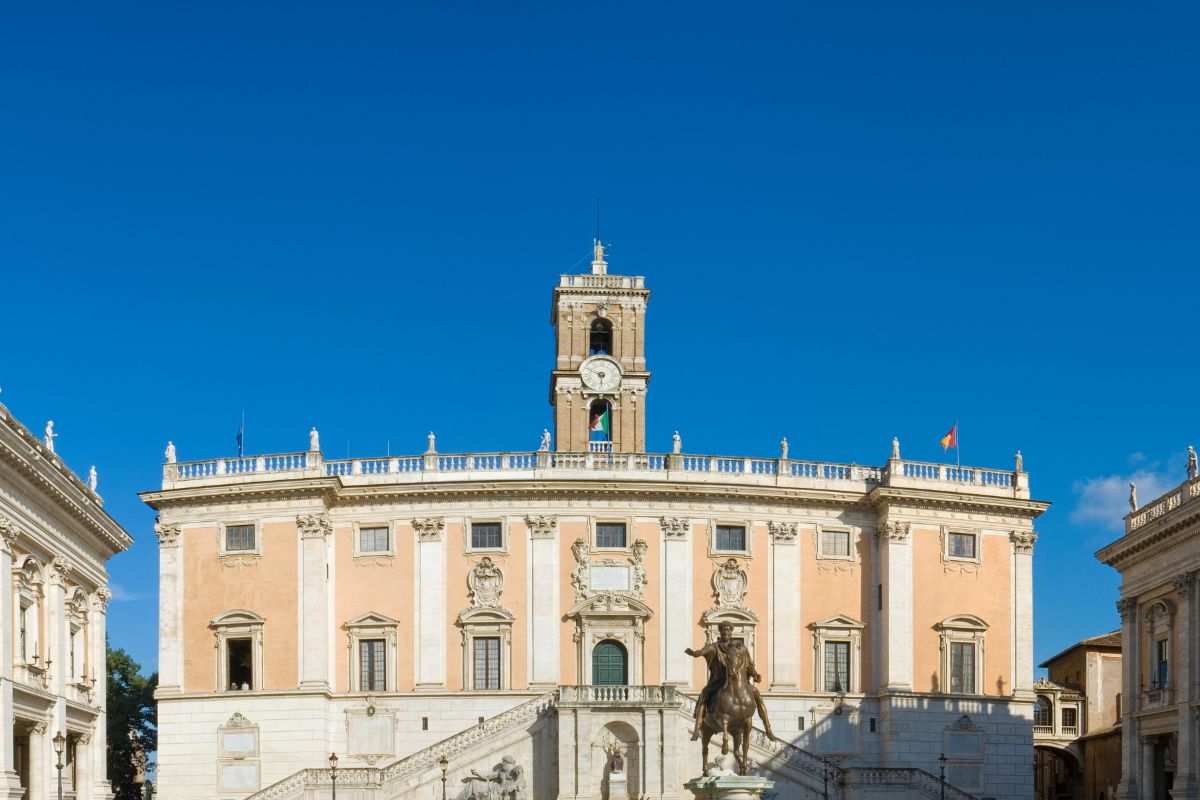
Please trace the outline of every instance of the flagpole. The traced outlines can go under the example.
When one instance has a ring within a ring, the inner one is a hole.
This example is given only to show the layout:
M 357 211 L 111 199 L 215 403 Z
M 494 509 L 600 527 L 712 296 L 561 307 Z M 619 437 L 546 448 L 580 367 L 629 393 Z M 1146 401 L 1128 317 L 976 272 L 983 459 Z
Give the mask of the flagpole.
M 960 446 L 961 432 L 959 425 L 957 418 L 955 423 L 956 445 L 956 468 L 961 469 L 961 450 Z

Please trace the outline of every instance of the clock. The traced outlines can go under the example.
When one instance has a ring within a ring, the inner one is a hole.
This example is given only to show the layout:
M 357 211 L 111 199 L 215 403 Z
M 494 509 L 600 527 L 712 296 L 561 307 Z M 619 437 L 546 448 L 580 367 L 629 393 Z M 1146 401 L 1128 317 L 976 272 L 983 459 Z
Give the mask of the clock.
M 613 360 L 605 357 L 594 357 L 584 362 L 580 368 L 580 375 L 585 386 L 594 391 L 601 392 L 613 392 L 619 387 L 621 380 L 621 367 Z

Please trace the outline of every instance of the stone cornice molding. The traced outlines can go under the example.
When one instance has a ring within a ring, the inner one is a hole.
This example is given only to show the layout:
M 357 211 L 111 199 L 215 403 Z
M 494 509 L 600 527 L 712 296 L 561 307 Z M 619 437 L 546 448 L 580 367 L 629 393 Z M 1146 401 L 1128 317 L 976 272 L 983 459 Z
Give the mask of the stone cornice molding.
M 1010 536 L 1014 553 L 1031 555 L 1034 549 L 1034 545 L 1038 538 L 1037 534 L 1031 531 L 1011 531 Z
M 866 502 L 877 507 L 889 504 L 903 504 L 909 507 L 919 507 L 943 510 L 967 510 L 974 511 L 987 510 L 1006 514 L 1036 518 L 1052 505 L 1046 501 L 968 494 L 921 489 L 902 488 L 878 486 L 870 490 L 866 496 Z
M 103 508 L 81 479 L 73 473 L 57 455 L 46 452 L 41 440 L 16 419 L 6 407 L 0 404 L 0 461 L 8 461 L 48 496 L 54 506 L 80 522 L 115 553 L 128 549 L 134 542 L 127 532 Z
M 159 542 L 160 548 L 171 548 L 179 546 L 179 540 L 181 532 L 181 526 L 177 524 L 171 524 L 155 523 L 155 534 Z
M 774 542 L 782 544 L 794 543 L 798 535 L 798 524 L 794 522 L 768 521 L 768 529 L 771 537 Z
M 1200 533 L 1200 503 L 1182 507 L 1192 512 L 1162 517 L 1132 532 L 1126 534 L 1095 552 L 1095 557 L 1103 563 L 1122 571 L 1130 564 L 1135 563 L 1155 549 L 1172 547 L 1177 542 Z
M 417 518 L 412 520 L 412 525 L 418 536 L 418 540 L 422 542 L 441 541 L 445 527 L 445 520 L 441 517 L 431 517 L 429 518 Z
M 660 527 L 664 538 L 671 539 L 686 539 L 690 532 L 691 527 L 690 520 L 685 518 L 673 518 L 665 517 L 660 517 Z
M 302 539 L 324 539 L 333 533 L 333 524 L 328 514 L 302 514 L 297 516 L 297 526 Z
M 557 517 L 552 515 L 537 515 L 535 516 L 526 516 L 525 521 L 529 531 L 531 539 L 554 539 L 557 528 Z
M 1172 585 L 1175 591 L 1184 599 L 1188 598 L 1195 588 L 1197 573 L 1185 573 L 1175 576 L 1172 580 Z

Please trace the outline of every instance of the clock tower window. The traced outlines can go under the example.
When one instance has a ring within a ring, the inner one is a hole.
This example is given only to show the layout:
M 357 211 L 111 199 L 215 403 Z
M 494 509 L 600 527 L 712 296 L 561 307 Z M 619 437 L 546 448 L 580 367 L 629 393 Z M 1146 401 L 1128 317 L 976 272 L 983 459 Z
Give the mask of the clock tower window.
M 613 335 L 612 324 L 608 319 L 598 318 L 591 323 L 589 337 L 589 355 L 611 355 Z
M 607 401 L 598 399 L 591 402 L 589 409 L 589 441 L 612 442 L 612 413 L 611 404 Z

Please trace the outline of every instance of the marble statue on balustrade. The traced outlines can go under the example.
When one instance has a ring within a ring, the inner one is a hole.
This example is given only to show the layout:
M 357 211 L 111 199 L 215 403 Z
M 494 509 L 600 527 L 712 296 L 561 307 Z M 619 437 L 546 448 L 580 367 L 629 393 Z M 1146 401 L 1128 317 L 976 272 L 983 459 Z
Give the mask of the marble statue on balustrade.
M 97 468 L 93 465 L 89 467 L 87 483 L 89 489 L 93 494 L 97 494 L 98 480 Z
M 781 439 L 780 446 L 780 460 L 787 460 L 789 456 L 789 444 L 786 436 Z
M 673 432 L 672 441 L 672 454 L 681 454 L 682 445 L 681 436 L 677 430 Z
M 1015 462 L 1014 471 L 1017 473 L 1023 473 L 1023 456 L 1021 450 L 1017 450 L 1015 456 Z
M 1136 511 L 1138 507 L 1136 484 L 1131 481 L 1129 485 L 1130 490 L 1129 495 L 1129 503 L 1131 511 Z
M 434 454 L 437 452 L 436 445 L 436 435 L 431 430 L 427 435 L 427 448 L 425 452 L 427 454 Z
M 454 800 L 529 800 L 523 769 L 512 756 L 506 755 L 486 776 L 472 769 L 470 775 L 461 779 L 465 787 Z
M 55 444 L 54 440 L 59 436 L 54 430 L 54 420 L 48 420 L 45 427 L 43 440 L 44 446 L 49 453 L 55 453 Z
M 318 430 L 314 425 L 309 432 L 309 452 L 320 452 L 319 434 Z
M 898 460 L 901 458 L 900 447 L 900 443 L 898 437 L 894 436 L 892 440 L 891 451 L 891 460 Z
M 548 429 L 544 428 L 541 436 L 538 450 L 541 452 L 547 452 L 550 450 L 551 442 L 551 435 Z
M 723 622 L 718 629 L 718 639 L 699 650 L 685 649 L 686 655 L 705 658 L 708 670 L 708 680 L 696 703 L 694 712 L 695 724 L 692 735 L 693 740 L 702 737 L 702 769 L 708 765 L 708 746 L 713 735 L 722 734 L 721 754 L 732 752 L 738 763 L 740 774 L 746 775 L 750 767 L 748 754 L 755 711 L 762 719 L 766 736 L 775 739 L 762 697 L 752 682 L 761 682 L 761 676 L 755 668 L 751 654 L 741 641 L 733 638 L 733 625 Z
M 1197 479 L 1198 471 L 1197 453 L 1193 445 L 1189 445 L 1187 449 L 1187 471 L 1188 479 L 1191 480 Z
M 168 441 L 164 454 L 164 459 L 167 464 L 172 464 L 176 463 L 176 449 L 172 441 Z

